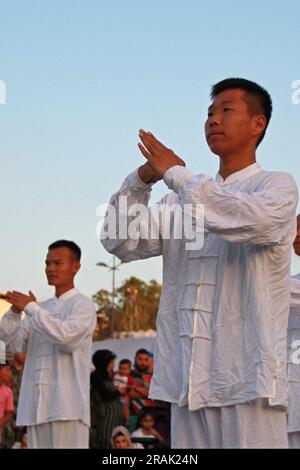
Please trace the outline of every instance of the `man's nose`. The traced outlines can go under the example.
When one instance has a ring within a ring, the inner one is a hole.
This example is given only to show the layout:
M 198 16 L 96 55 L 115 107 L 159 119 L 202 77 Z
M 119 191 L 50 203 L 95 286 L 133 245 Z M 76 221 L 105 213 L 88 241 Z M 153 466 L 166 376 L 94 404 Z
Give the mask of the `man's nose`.
M 215 114 L 208 119 L 208 126 L 211 127 L 216 126 L 214 125 L 219 125 L 220 123 L 220 115 L 218 115 L 217 113 Z

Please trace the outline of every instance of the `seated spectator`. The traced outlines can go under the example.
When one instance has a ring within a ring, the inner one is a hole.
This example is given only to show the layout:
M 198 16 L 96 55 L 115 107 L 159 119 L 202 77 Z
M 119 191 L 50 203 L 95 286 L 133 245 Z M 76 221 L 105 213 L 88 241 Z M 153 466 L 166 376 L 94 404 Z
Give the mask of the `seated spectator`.
M 139 428 L 131 434 L 132 438 L 149 438 L 149 443 L 148 448 L 150 448 L 151 443 L 151 439 L 157 441 L 161 446 L 165 446 L 165 440 L 155 428 L 155 418 L 153 413 L 150 409 L 144 408 L 146 409 L 141 410 L 138 417 L 138 422 Z M 154 448 L 158 446 L 153 445 Z
M 151 379 L 152 379 L 152 374 L 149 370 L 149 362 L 150 356 L 149 352 L 145 349 L 140 349 L 136 352 L 134 368 L 130 375 L 134 379 L 129 392 L 131 416 L 130 423 L 130 430 L 134 430 L 136 427 L 138 414 L 142 408 L 147 407 L 154 407 L 154 401 L 148 398 Z
M 122 359 L 119 363 L 119 368 L 118 372 L 114 376 L 114 383 L 116 387 L 118 387 L 121 394 L 121 400 L 123 404 L 124 417 L 125 423 L 128 427 L 130 421 L 129 398 L 129 391 L 133 382 L 132 376 L 130 378 L 131 370 L 131 361 L 128 359 Z
M 115 364 L 115 356 L 110 350 L 99 350 L 94 353 L 92 360 L 96 370 L 91 375 L 91 438 L 90 447 L 97 448 L 109 449 L 112 431 L 115 427 L 123 424 L 123 405 L 121 402 L 121 394 L 118 388 L 113 384 L 113 372 Z
M 8 385 L 12 379 L 12 375 L 11 370 L 9 364 L 0 364 L 0 448 L 8 448 L 4 433 L 6 425 L 8 425 L 13 419 L 14 406 L 13 403 L 13 394 L 11 389 Z
M 128 430 L 123 426 L 118 426 L 113 430 L 111 439 L 111 443 L 112 449 L 142 449 L 144 448 L 142 444 L 138 443 L 132 443 L 130 434 Z

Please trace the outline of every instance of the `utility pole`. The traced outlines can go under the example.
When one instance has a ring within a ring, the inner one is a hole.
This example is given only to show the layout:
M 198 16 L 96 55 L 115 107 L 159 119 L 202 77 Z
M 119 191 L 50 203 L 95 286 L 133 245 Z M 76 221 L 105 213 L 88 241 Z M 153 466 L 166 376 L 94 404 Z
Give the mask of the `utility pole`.
M 108 269 L 110 271 L 112 271 L 112 306 L 111 325 L 111 336 L 113 336 L 114 329 L 115 325 L 115 272 L 121 264 L 126 263 L 122 261 L 116 264 L 116 257 L 113 255 L 112 265 L 111 266 L 104 262 L 100 262 L 96 263 L 96 266 L 104 267 Z

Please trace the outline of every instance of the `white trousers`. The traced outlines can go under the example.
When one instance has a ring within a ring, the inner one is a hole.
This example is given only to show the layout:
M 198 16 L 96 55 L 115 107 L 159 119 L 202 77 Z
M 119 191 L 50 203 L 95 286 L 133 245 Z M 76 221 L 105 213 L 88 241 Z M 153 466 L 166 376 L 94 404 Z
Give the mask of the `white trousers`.
M 291 432 L 293 433 L 288 433 L 288 440 L 289 448 L 298 449 L 300 449 L 300 432 Z
M 189 411 L 187 406 L 180 407 L 176 404 L 172 404 L 171 411 L 171 448 L 232 448 L 288 448 L 287 427 L 286 412 L 277 409 L 269 407 L 265 399 L 258 399 L 253 401 L 241 404 L 230 406 L 205 408 L 192 412 Z
M 37 449 L 80 448 L 89 448 L 89 427 L 81 421 L 77 420 L 75 421 L 56 421 L 27 427 L 28 448 Z

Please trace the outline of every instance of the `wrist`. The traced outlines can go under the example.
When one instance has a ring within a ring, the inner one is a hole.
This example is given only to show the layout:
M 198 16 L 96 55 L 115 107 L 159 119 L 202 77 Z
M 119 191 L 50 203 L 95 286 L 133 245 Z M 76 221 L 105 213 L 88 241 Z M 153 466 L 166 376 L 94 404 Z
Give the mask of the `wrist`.
M 18 307 L 11 306 L 11 309 L 14 313 L 19 314 L 23 311 L 22 310 L 17 308 Z
M 159 177 L 153 170 L 150 166 L 150 165 L 146 163 L 138 168 L 138 175 L 142 182 L 147 185 L 152 185 L 158 181 L 162 179 L 162 177 Z
M 143 165 L 138 168 L 138 175 L 140 179 L 141 179 L 143 183 L 148 184 L 151 182 L 151 177 L 147 172 L 144 165 Z

